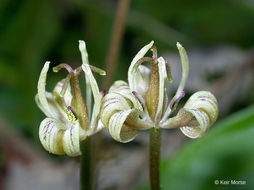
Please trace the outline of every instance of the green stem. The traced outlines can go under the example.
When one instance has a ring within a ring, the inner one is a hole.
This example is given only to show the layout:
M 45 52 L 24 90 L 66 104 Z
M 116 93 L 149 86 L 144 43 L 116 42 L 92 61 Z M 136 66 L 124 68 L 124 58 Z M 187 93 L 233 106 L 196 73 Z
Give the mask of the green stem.
M 150 184 L 151 190 L 160 190 L 160 153 L 161 135 L 161 129 L 159 128 L 152 128 L 150 131 Z
M 91 156 L 92 158 L 92 141 L 91 137 L 87 137 L 85 141 L 81 142 L 81 150 L 82 154 L 80 158 L 80 185 L 81 185 L 80 189 L 83 190 L 92 190 L 93 188 L 93 166 Z

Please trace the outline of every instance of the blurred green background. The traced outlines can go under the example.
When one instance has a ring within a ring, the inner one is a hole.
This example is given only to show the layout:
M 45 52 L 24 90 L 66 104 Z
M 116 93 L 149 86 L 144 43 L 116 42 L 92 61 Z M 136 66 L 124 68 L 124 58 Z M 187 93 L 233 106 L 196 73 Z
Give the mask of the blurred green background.
M 208 89 L 217 83 L 232 81 L 228 88 L 246 84 L 248 88 L 244 94 L 232 98 L 232 102 L 226 111 L 220 113 L 219 122 L 204 139 L 190 141 L 185 139 L 181 150 L 176 149 L 173 155 L 163 157 L 162 172 L 162 189 L 185 189 L 186 183 L 189 189 L 254 189 L 254 151 L 253 147 L 254 125 L 254 108 L 250 105 L 254 104 L 253 73 L 254 16 L 254 3 L 250 0 L 196 0 L 192 1 L 184 0 L 155 1 L 149 0 L 132 0 L 128 14 L 120 54 L 118 58 L 115 79 L 127 79 L 127 70 L 130 62 L 138 50 L 150 41 L 154 39 L 160 53 L 176 53 L 175 43 L 179 41 L 189 50 L 197 48 L 206 53 L 222 45 L 231 46 L 246 54 L 243 63 L 226 67 L 228 69 L 212 75 L 213 79 Z M 37 83 L 40 71 L 46 60 L 52 61 L 51 67 L 63 62 L 68 63 L 74 67 L 80 65 L 81 61 L 80 54 L 78 50 L 78 40 L 82 39 L 86 41 L 91 64 L 104 69 L 106 68 L 105 62 L 111 38 L 111 34 L 118 1 L 114 0 L 105 1 L 101 0 L 43 0 L 39 1 L 29 0 L 0 0 L 0 117 L 16 131 L 23 136 L 40 151 L 43 151 L 38 138 L 38 126 L 44 116 L 37 107 L 34 101 L 34 97 L 37 91 Z M 229 180 L 247 180 L 247 186 L 232 186 L 214 185 L 214 179 Z M 65 76 L 65 71 L 54 74 L 50 70 L 47 82 L 47 89 L 52 89 L 56 82 Z M 5 176 L 9 166 L 5 168 L 8 158 L 8 152 L 3 147 L 0 164 L 3 168 L 1 176 Z M 223 106 L 223 97 L 227 99 L 227 94 L 216 91 L 219 99 L 219 105 Z M 140 182 L 133 182 L 135 186 L 139 186 L 145 179 Z M 249 75 L 248 85 L 243 77 Z M 0 123 L 2 131 L 6 127 L 4 123 Z M 97 77 L 100 85 L 102 77 Z M 4 142 L 2 146 L 8 146 L 8 142 Z M 144 184 L 140 188 L 148 189 Z M 240 74 L 233 74 L 240 70 Z M 224 78 L 229 79 L 219 81 Z

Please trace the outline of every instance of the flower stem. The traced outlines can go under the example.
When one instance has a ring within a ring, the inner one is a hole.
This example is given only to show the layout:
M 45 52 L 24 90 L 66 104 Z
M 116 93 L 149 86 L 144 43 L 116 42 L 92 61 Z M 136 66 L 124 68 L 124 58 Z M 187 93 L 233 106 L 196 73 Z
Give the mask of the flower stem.
M 107 76 L 103 84 L 103 88 L 107 90 L 111 84 L 114 77 L 116 66 L 116 64 L 119 52 L 121 45 L 124 32 L 125 25 L 125 21 L 128 11 L 130 4 L 130 0 L 120 0 L 118 3 L 117 11 L 115 19 L 115 21 L 112 33 L 110 46 L 106 60 L 106 66 Z
M 151 190 L 160 190 L 160 153 L 161 135 L 161 129 L 159 128 L 152 128 L 150 131 L 150 184 Z
M 91 158 L 92 156 L 92 148 L 91 150 L 92 145 L 92 141 L 91 137 L 87 137 L 85 141 L 81 142 L 81 150 L 82 154 L 80 158 L 80 189 L 83 190 L 92 190 L 93 188 L 93 166 Z

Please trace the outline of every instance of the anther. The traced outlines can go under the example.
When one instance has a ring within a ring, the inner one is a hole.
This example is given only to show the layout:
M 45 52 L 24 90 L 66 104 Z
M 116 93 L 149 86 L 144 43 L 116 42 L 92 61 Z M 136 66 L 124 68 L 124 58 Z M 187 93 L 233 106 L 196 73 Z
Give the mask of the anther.
M 61 63 L 63 64 L 60 64 L 52 69 L 54 70 L 52 71 L 57 72 L 62 69 L 66 69 L 69 73 L 73 73 L 73 70 L 71 66 L 65 63 Z
M 77 121 L 78 118 L 76 113 L 72 107 L 70 105 L 69 107 L 68 105 L 67 110 L 71 111 L 71 112 Z
M 158 54 L 156 46 L 153 46 L 151 49 L 151 50 L 153 53 L 152 59 L 153 58 L 155 62 L 157 62 Z
M 137 92 L 133 91 L 132 92 L 132 93 L 137 99 L 141 105 L 144 111 L 144 104 L 143 103 L 138 96 Z
M 180 94 L 180 96 L 174 101 L 172 103 L 170 107 L 173 111 L 175 107 L 181 99 L 185 96 L 185 92 L 183 90 Z
M 135 64 L 133 68 L 132 73 L 136 74 L 134 73 L 136 73 L 138 68 L 142 63 L 147 62 L 151 64 L 155 64 L 154 59 L 150 57 L 144 57 L 140 59 L 135 63 Z

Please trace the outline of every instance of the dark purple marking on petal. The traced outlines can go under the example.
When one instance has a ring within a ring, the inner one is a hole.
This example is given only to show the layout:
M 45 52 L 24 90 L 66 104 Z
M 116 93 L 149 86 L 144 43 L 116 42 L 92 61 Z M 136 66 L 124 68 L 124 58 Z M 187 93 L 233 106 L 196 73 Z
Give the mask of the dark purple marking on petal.
M 120 89 L 120 88 L 128 86 L 125 84 L 120 84 L 122 85 L 112 86 L 110 89 L 110 91 L 113 92 Z
M 72 146 L 74 146 L 73 140 L 72 135 L 73 137 L 72 131 L 74 127 L 75 124 L 73 124 L 70 129 L 70 138 Z
M 126 84 L 125 86 L 121 86 L 116 88 L 115 90 L 129 90 L 129 88 Z
M 106 95 L 107 91 L 106 90 L 102 90 L 100 93 L 102 97 L 102 98 Z
M 145 108 L 143 103 L 138 96 L 137 92 L 133 91 L 132 92 L 132 93 L 137 99 L 141 105 L 144 111 Z
M 67 109 L 71 111 L 75 117 L 77 121 L 78 118 L 76 113 L 72 107 L 70 106 L 68 106 Z
M 105 102 L 109 102 L 113 100 L 114 102 L 114 100 L 118 100 L 118 98 L 113 97 L 115 98 L 110 98 L 105 101 Z
M 74 127 L 74 125 L 75 124 L 71 125 L 70 132 L 71 137 L 72 135 L 72 131 Z
M 125 112 L 123 111 L 119 111 L 119 112 L 113 115 L 113 119 L 110 121 L 115 125 L 113 126 L 114 130 L 116 130 L 115 127 L 116 129 L 116 124 L 115 120 L 116 120 Z M 121 133 L 121 132 L 120 131 L 120 133 Z
M 103 107 L 103 109 L 107 108 L 109 105 L 119 102 L 117 101 L 112 101 L 114 102 L 110 102 Z
M 172 103 L 171 108 L 172 110 L 176 104 L 185 96 L 185 93 L 186 92 L 182 91 L 179 97 Z
M 44 133 L 44 137 L 43 138 L 46 142 L 46 137 L 48 133 L 48 130 L 50 126 L 53 122 L 52 120 L 48 121 L 47 122 L 45 126 L 44 125 L 44 130 L 46 126 L 47 127 L 45 132 Z M 53 127 L 52 125 L 51 129 L 52 131 L 52 127 Z
M 210 98 L 206 96 L 198 96 L 197 99 L 201 99 L 205 100 L 208 99 L 209 101 Z
M 118 88 L 129 86 L 128 85 L 124 83 L 124 84 L 119 85 L 115 88 L 117 89 Z
M 104 103 L 103 109 L 104 109 L 110 105 L 118 102 L 119 100 L 116 98 L 112 98 L 108 100 L 107 100 L 105 105 Z
M 206 96 L 198 96 L 197 98 L 202 101 L 206 101 L 206 102 L 210 103 L 211 106 L 215 109 L 216 109 L 216 104 L 211 100 L 212 99 Z

